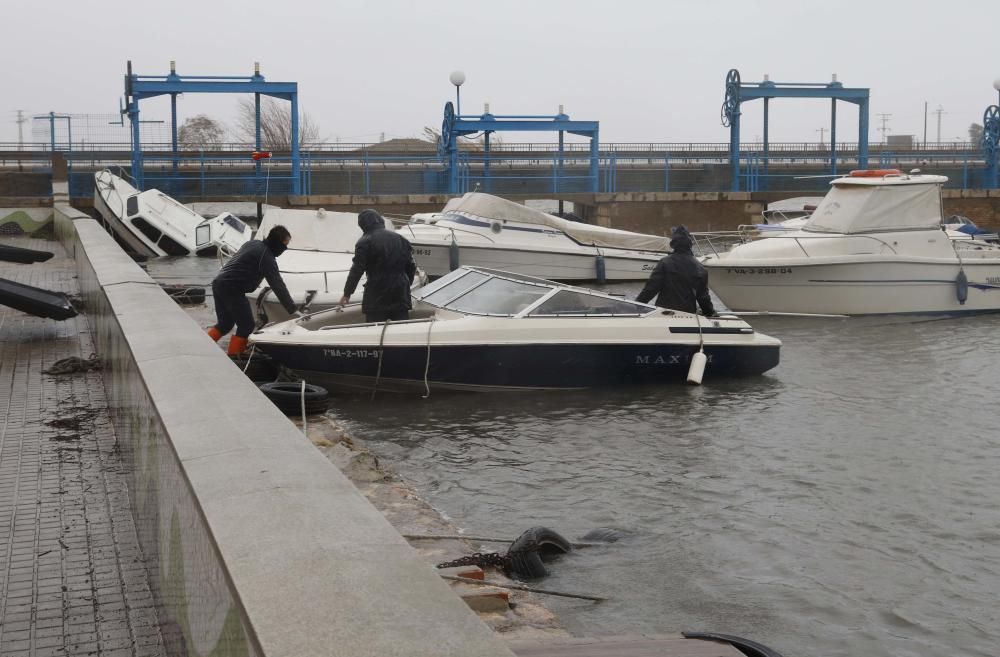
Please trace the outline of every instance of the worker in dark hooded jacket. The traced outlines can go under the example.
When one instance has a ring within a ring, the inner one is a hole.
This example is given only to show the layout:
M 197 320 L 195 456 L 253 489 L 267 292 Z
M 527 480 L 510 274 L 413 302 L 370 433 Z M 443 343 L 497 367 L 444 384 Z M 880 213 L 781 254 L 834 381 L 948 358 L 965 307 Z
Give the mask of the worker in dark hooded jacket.
M 376 210 L 368 209 L 359 214 L 358 223 L 364 234 L 356 243 L 353 261 L 340 303 L 346 305 L 355 291 L 362 275 L 367 275 L 362 302 L 362 309 L 368 322 L 398 321 L 408 319 L 411 306 L 410 290 L 416 271 L 412 247 L 406 239 L 397 233 L 386 229 L 383 217 Z
M 693 241 L 689 232 L 683 225 L 674 229 L 670 243 L 672 253 L 659 261 L 642 290 L 637 297 L 637 301 L 647 303 L 656 295 L 655 306 L 693 313 L 697 312 L 696 302 L 706 317 L 716 314 L 709 294 L 707 271 L 692 253 Z
M 289 232 L 284 226 L 276 225 L 269 232 L 265 240 L 251 240 L 243 244 L 237 252 L 221 269 L 212 284 L 217 320 L 216 324 L 208 329 L 208 333 L 216 342 L 236 325 L 236 333 L 230 340 L 227 353 L 231 355 L 238 354 L 245 350 L 248 337 L 255 327 L 255 321 L 251 307 L 245 295 L 256 290 L 264 278 L 286 311 L 294 316 L 298 315 L 296 307 L 279 272 L 276 258 L 286 250 L 291 237 Z

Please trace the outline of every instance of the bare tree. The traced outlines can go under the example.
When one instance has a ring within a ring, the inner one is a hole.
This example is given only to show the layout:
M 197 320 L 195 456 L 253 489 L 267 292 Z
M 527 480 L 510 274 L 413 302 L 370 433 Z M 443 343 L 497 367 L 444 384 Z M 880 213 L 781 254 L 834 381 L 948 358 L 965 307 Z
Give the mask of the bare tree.
M 224 125 L 204 114 L 200 114 L 185 120 L 178 130 L 178 142 L 184 149 L 204 149 L 217 147 L 223 142 L 226 131 Z
M 983 126 L 977 123 L 971 123 L 968 130 L 970 141 L 973 145 L 978 145 L 982 140 L 984 132 Z
M 288 151 L 291 146 L 291 116 L 290 103 L 277 101 L 271 98 L 262 98 L 260 113 L 261 147 L 269 150 Z M 255 119 L 256 115 L 255 104 L 252 99 L 239 99 L 235 132 L 238 139 L 254 144 L 256 139 L 256 130 Z M 318 126 L 306 112 L 300 112 L 299 121 L 299 145 L 322 142 Z

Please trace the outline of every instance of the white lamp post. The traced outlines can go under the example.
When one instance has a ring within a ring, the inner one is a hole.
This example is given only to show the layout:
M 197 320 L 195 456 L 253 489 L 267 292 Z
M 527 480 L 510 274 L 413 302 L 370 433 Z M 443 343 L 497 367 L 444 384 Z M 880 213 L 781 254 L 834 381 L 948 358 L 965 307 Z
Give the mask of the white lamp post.
M 456 115 L 460 117 L 461 116 L 460 107 L 460 86 L 465 83 L 466 77 L 463 71 L 457 70 L 451 73 L 449 78 L 451 83 L 456 87 Z
M 994 89 L 997 90 L 998 94 L 998 104 L 1000 104 L 1000 78 L 998 78 L 994 80 L 993 85 Z

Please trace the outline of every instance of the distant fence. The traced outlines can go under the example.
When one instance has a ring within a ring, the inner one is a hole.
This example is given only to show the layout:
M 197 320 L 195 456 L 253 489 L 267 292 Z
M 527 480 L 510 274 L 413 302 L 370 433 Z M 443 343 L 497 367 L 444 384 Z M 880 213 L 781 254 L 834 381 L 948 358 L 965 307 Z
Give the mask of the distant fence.
M 553 144 L 507 143 L 489 153 L 479 150 L 461 151 L 458 166 L 458 192 L 477 191 L 500 194 L 546 194 L 600 192 L 722 191 L 731 187 L 728 144 L 650 144 L 614 143 L 601 146 L 596 171 L 590 169 L 589 152 L 574 147 L 560 152 Z M 300 153 L 299 192 L 303 195 L 355 195 L 436 194 L 450 193 L 448 172 L 435 150 L 385 151 L 367 143 L 358 149 L 311 148 Z M 272 159 L 254 164 L 244 143 L 209 151 L 181 150 L 176 157 L 163 144 L 154 144 L 144 151 L 144 172 L 146 188 L 157 188 L 180 199 L 241 196 L 261 199 L 289 195 L 294 187 L 290 156 L 277 152 Z M 740 188 L 746 191 L 817 191 L 825 189 L 831 176 L 857 167 L 856 156 L 845 143 L 833 167 L 828 151 L 803 149 L 804 144 L 771 144 L 768 160 L 761 151 L 745 150 L 741 153 Z M 973 188 L 985 186 L 984 162 L 980 153 L 967 147 L 872 151 L 868 167 L 912 169 L 949 176 L 948 188 Z M 85 149 L 64 152 L 68 165 L 71 197 L 79 198 L 93 195 L 93 172 L 108 167 L 118 167 L 130 173 L 131 157 L 127 150 L 110 150 L 110 145 L 88 144 Z M 15 174 L 47 175 L 51 169 L 51 153 L 43 149 L 7 150 L 0 143 L 0 179 Z M 45 194 L 35 184 L 28 193 L 15 195 Z M 0 183 L 0 191 L 11 187 Z

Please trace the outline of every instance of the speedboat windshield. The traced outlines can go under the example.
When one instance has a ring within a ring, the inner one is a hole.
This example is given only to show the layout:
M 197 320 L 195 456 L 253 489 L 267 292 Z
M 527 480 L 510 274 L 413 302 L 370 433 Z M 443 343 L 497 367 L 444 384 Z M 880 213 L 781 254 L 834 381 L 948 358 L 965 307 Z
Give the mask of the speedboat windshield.
M 531 317 L 572 315 L 579 316 L 643 316 L 655 310 L 648 305 L 617 298 L 580 288 L 569 287 L 538 278 L 494 270 L 463 267 L 412 293 L 415 298 L 431 305 L 466 314 L 512 316 L 524 313 Z

